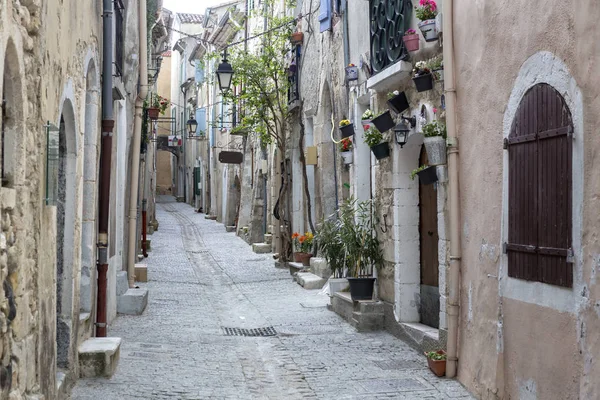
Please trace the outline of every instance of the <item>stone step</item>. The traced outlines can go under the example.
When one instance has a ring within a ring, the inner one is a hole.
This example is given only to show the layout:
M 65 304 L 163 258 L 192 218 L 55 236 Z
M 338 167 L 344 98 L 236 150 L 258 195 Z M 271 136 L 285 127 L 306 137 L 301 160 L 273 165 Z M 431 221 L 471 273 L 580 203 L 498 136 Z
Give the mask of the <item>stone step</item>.
M 298 262 L 288 262 L 288 267 L 291 275 L 293 275 L 298 272 L 303 271 L 307 269 L 302 263 Z
M 118 364 L 120 353 L 121 338 L 115 337 L 107 337 L 103 338 L 91 338 L 82 343 L 78 349 L 79 357 L 80 377 L 84 378 L 101 377 L 111 377 L 114 373 Z
M 226 232 L 235 232 L 236 228 L 236 226 L 226 226 Z
M 265 233 L 264 238 L 265 243 L 270 244 L 272 244 L 273 235 L 271 234 L 266 234 Z
M 216 220 L 217 218 L 216 216 L 210 215 L 205 215 L 205 219 L 208 220 Z
M 310 270 L 316 275 L 322 278 L 328 279 L 332 276 L 332 272 L 324 258 L 312 257 L 310 260 Z
M 384 325 L 384 313 L 366 313 L 355 311 L 354 310 L 351 321 L 351 325 L 355 327 L 359 332 L 373 331 L 382 330 Z
M 309 272 L 298 272 L 296 278 L 297 283 L 305 289 L 310 290 L 316 289 L 320 289 L 326 284 L 327 280 Z
M 271 246 L 270 244 L 264 243 L 256 243 L 252 244 L 252 249 L 254 253 L 260 254 L 269 253 L 272 251 Z
M 135 280 L 138 282 L 148 282 L 147 264 L 135 264 L 134 270 L 135 276 Z
M 117 297 L 117 312 L 121 314 L 136 315 L 141 315 L 144 311 L 147 305 L 148 301 L 148 290 L 145 288 L 130 288 L 122 295 Z
M 116 296 L 120 296 L 126 293 L 126 292 L 129 288 L 127 273 L 126 271 L 119 271 L 118 273 L 117 271 L 116 288 Z

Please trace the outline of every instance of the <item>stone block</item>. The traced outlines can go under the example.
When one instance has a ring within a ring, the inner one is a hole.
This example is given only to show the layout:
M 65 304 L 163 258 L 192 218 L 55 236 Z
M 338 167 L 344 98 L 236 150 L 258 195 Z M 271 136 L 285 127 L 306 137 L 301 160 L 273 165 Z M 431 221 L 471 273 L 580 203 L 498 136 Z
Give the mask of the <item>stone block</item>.
M 12 210 L 16 205 L 16 190 L 11 188 L 1 188 L 0 191 L 0 197 L 1 201 L 0 204 L 1 205 L 3 209 Z
M 271 234 L 266 234 L 265 233 L 264 238 L 265 243 L 270 244 L 272 244 L 273 235 Z
M 235 226 L 227 226 L 225 227 L 226 231 L 227 232 L 235 232 L 236 228 Z
M 334 312 L 342 317 L 348 321 L 352 320 L 352 315 L 354 311 L 353 303 L 350 297 L 350 293 L 346 292 L 336 292 L 331 299 L 331 307 Z
M 359 332 L 364 332 L 382 330 L 384 326 L 384 313 L 373 313 L 353 312 L 351 323 Z
M 310 290 L 317 289 L 321 289 L 325 284 L 328 281 L 314 274 L 307 272 L 298 272 L 296 279 L 297 283 L 305 289 Z
M 256 243 L 252 244 L 252 249 L 254 253 L 261 254 L 270 253 L 272 249 L 271 250 L 271 245 L 266 243 Z
M 302 263 L 296 262 L 288 262 L 288 267 L 291 275 L 293 275 L 298 272 L 305 270 L 306 268 Z
M 310 270 L 316 275 L 322 278 L 328 279 L 332 275 L 332 271 L 324 258 L 314 257 L 310 259 Z
M 147 264 L 135 264 L 135 280 L 138 282 L 148 282 Z
M 152 250 L 151 244 L 151 240 L 149 239 L 147 239 L 146 242 L 146 250 L 147 252 L 151 252 Z
M 208 220 L 216 220 L 217 218 L 216 216 L 210 215 L 205 215 L 205 219 Z
M 104 338 L 91 338 L 82 343 L 78 348 L 79 357 L 80 377 L 84 378 L 101 377 L 111 377 L 114 373 L 118 364 L 120 352 L 121 338 L 113 337 L 108 337 Z
M 129 288 L 128 278 L 127 273 L 126 271 L 119 271 L 118 273 L 117 271 L 116 286 L 116 296 L 120 296 L 126 293 Z
M 148 235 L 152 235 L 154 232 L 154 228 L 153 224 L 149 223 L 151 224 L 148 224 L 147 229 L 147 233 Z
M 135 315 L 141 315 L 145 309 L 147 305 L 148 301 L 148 290 L 144 288 L 130 288 L 122 295 L 117 297 L 117 312 L 122 314 Z

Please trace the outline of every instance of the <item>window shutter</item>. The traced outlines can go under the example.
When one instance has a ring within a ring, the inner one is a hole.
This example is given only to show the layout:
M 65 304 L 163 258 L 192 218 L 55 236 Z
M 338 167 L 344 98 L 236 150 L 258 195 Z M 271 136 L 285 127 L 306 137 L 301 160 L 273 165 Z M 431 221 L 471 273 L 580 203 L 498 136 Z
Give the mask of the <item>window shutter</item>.
M 320 10 L 319 15 L 320 29 L 320 33 L 331 29 L 331 0 L 320 0 Z
M 198 60 L 196 60 L 195 79 L 196 83 L 198 83 L 200 84 L 204 82 L 204 70 L 202 66 L 202 63 Z
M 197 108 L 196 111 L 196 119 L 197 123 L 196 136 L 205 136 L 206 134 L 206 109 L 204 108 Z
M 572 236 L 571 217 L 571 191 L 572 169 L 571 162 L 572 146 L 571 141 L 573 128 L 570 112 L 561 95 L 553 88 L 546 84 L 538 84 L 529 90 L 522 99 L 513 123 L 509 137 L 505 142 L 509 155 L 509 201 L 508 242 L 506 246 L 508 257 L 508 274 L 512 277 L 568 287 L 572 286 L 571 240 Z

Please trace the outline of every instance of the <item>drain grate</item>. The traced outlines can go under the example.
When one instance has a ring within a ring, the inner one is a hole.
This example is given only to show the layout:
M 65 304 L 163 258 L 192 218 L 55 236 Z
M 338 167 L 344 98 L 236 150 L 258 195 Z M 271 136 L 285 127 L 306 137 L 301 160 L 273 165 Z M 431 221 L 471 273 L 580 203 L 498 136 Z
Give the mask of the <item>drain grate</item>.
M 272 326 L 270 327 L 251 329 L 241 328 L 237 328 L 221 327 L 224 331 L 226 336 L 234 336 L 257 337 L 266 337 L 275 336 L 278 334 Z

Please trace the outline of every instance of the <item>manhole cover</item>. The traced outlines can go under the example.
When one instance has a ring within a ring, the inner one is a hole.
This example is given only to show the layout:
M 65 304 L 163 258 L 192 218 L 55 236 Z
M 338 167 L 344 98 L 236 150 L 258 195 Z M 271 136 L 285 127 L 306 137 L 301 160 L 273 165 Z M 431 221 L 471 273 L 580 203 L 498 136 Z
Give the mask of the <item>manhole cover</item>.
M 258 337 L 263 337 L 274 336 L 278 334 L 273 327 L 258 328 L 254 329 L 239 328 L 235 328 L 223 327 L 226 336 L 235 336 Z

